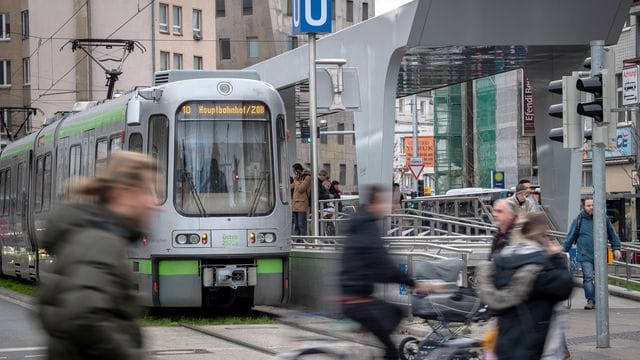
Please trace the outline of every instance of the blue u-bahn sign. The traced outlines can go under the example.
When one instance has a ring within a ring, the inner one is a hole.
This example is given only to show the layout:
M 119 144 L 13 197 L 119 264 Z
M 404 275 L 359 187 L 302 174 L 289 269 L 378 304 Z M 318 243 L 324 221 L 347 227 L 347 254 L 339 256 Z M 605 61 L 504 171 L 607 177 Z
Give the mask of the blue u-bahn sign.
M 310 33 L 329 33 L 332 29 L 332 15 L 331 0 L 293 0 L 292 18 L 293 24 L 293 34 Z

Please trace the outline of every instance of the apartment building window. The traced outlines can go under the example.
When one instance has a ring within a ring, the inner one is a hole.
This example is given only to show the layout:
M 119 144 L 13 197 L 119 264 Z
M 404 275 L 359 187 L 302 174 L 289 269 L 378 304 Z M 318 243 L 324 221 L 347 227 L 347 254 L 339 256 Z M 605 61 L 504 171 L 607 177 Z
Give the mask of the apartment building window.
M 178 6 L 173 6 L 173 34 L 176 35 L 182 35 L 182 7 Z
M 284 0 L 286 4 L 286 15 L 288 16 L 292 16 L 293 3 L 293 0 Z
M 8 60 L 0 60 L 0 86 L 10 86 L 11 84 L 11 62 Z
M 351 0 L 347 0 L 346 19 L 347 22 L 353 22 L 353 16 L 354 2 Z
M 169 6 L 166 4 L 160 3 L 159 6 L 159 31 L 162 33 L 167 33 L 169 32 L 168 27 L 168 10 Z
M 423 115 L 425 114 L 426 110 L 426 101 L 420 101 L 420 114 Z
M 247 48 L 248 58 L 259 58 L 259 48 L 258 37 L 247 37 Z
M 230 39 L 226 38 L 221 38 L 220 40 L 219 38 L 221 60 L 222 59 L 223 60 L 227 59 L 231 59 L 230 44 Z
M 28 58 L 23 58 L 22 64 L 23 66 L 23 84 L 26 85 L 30 85 L 30 59 Z
M 369 17 L 369 8 L 368 3 L 364 2 L 362 4 L 362 21 L 364 21 L 368 19 Z
M 358 185 L 358 170 L 357 165 L 354 165 L 353 168 L 353 184 L 356 188 Z
M 203 39 L 202 38 L 202 32 L 201 28 L 202 20 L 202 11 L 200 10 L 194 9 L 193 12 L 192 16 L 192 20 L 193 38 L 197 40 Z
M 328 178 L 331 178 L 331 164 L 329 163 L 324 163 L 323 165 L 323 169 L 327 172 L 328 176 Z
M 243 15 L 252 15 L 253 13 L 253 0 L 242 0 L 243 6 Z
M 339 145 L 343 145 L 344 143 L 344 136 L 343 134 L 339 134 L 337 137 L 337 142 Z M 337 128 L 338 131 L 343 131 L 345 130 L 345 126 L 344 123 L 338 123 Z
M 0 13 L 0 40 L 5 39 L 10 39 L 10 18 L 8 13 Z
M 160 51 L 160 70 L 168 70 L 169 68 L 169 52 Z
M 355 128 L 355 124 L 352 124 L 352 129 L 354 132 L 352 136 L 352 145 L 355 145 L 356 143 Z
M 400 113 L 404 113 L 404 99 L 399 99 L 398 102 L 398 112 Z
M 203 58 L 200 56 L 194 56 L 193 59 L 193 68 L 196 70 L 202 70 L 203 68 Z
M 295 36 L 289 36 L 288 46 L 288 50 L 290 50 L 294 49 L 298 47 L 298 38 Z
M 336 20 L 336 2 L 335 0 L 331 0 L 332 16 L 332 20 Z
M 173 69 L 179 70 L 183 68 L 183 55 L 179 53 L 174 53 L 173 56 Z
M 225 17 L 226 13 L 225 2 L 225 0 L 216 0 L 216 17 Z
M 339 181 L 341 185 L 346 185 L 346 164 L 340 164 L 339 167 Z
M 28 39 L 29 37 L 29 14 L 28 10 L 25 10 L 21 12 L 22 35 L 22 39 Z

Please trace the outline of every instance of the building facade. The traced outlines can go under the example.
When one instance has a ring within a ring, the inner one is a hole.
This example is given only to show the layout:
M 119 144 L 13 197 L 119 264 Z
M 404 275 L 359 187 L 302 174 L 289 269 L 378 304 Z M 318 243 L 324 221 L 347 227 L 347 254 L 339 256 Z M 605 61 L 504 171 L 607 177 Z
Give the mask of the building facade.
M 69 111 L 76 101 L 105 100 L 107 90 L 104 70 L 96 61 L 108 69 L 118 69 L 124 54 L 128 55 L 120 67 L 122 72 L 114 88 L 116 94 L 127 91 L 137 86 L 151 85 L 154 71 L 165 69 L 215 68 L 215 25 L 211 21 L 205 24 L 204 19 L 214 19 L 214 4 L 209 1 L 186 0 L 158 1 L 130 1 L 126 0 L 92 1 L 67 0 L 54 2 L 45 0 L 21 0 L 0 2 L 0 13 L 9 15 L 1 17 L 11 30 L 10 39 L 0 38 L 0 58 L 11 61 L 11 82 L 0 86 L 0 92 L 11 95 L 0 97 L 0 105 L 17 104 L 39 109 L 32 119 L 33 130 L 38 129 L 46 117 L 53 116 L 56 111 Z M 111 46 L 85 47 L 97 61 L 92 60 L 79 48 L 74 48 L 71 42 L 75 39 L 120 39 L 137 41 L 133 51 L 129 53 L 118 43 Z M 12 118 L 11 122 L 14 126 L 19 119 Z M 11 54 L 11 59 L 5 59 L 6 54 Z

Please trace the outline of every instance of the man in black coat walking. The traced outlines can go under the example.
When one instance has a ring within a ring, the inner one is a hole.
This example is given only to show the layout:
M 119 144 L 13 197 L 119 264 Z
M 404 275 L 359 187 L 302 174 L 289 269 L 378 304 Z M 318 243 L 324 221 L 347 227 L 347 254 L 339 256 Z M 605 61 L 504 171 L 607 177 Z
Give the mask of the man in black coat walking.
M 428 285 L 424 283 L 416 283 L 396 265 L 392 261 L 385 248 L 376 222 L 386 214 L 390 212 L 391 204 L 387 201 L 381 187 L 374 185 L 364 188 L 367 202 L 353 219 L 349 229 L 348 238 L 345 242 L 342 258 L 342 268 L 340 276 L 340 283 L 343 295 L 342 300 L 344 315 L 360 324 L 378 338 L 385 345 L 385 359 L 398 359 L 398 349 L 391 340 L 390 335 L 402 318 L 402 310 L 397 306 L 383 301 L 372 296 L 375 283 L 398 283 L 413 287 L 418 291 L 427 292 L 433 289 L 435 285 Z

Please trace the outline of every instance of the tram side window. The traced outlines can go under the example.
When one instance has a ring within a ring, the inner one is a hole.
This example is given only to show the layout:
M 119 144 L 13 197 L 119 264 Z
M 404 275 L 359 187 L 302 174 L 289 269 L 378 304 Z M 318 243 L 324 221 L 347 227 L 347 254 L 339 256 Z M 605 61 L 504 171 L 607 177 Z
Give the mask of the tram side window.
M 76 184 L 82 172 L 81 171 L 82 164 L 81 157 L 81 145 L 74 145 L 70 147 L 69 166 L 69 180 L 72 190 L 74 184 Z
M 34 196 L 35 196 L 34 207 L 35 212 L 38 213 L 42 211 L 42 203 L 43 185 L 44 163 L 44 156 L 39 156 L 36 161 L 36 188 Z
M 44 156 L 44 163 L 43 184 L 42 207 L 42 211 L 47 211 L 50 209 L 51 199 L 51 186 L 52 180 L 51 182 L 52 172 L 52 156 L 50 152 Z
M 128 150 L 131 151 L 136 152 L 140 152 L 141 154 L 143 147 L 143 139 L 141 134 L 139 133 L 134 133 L 129 136 L 129 145 Z
M 279 185 L 281 202 L 284 204 L 288 204 L 289 195 L 289 191 L 287 187 L 289 183 L 289 166 L 287 154 L 286 137 L 286 127 L 284 115 L 278 115 L 276 120 L 277 134 L 277 147 L 279 166 L 279 175 L 280 183 Z
M 120 134 L 116 135 L 112 135 L 110 139 L 110 149 L 111 153 L 122 150 L 122 138 Z
M 16 214 L 21 216 L 23 207 L 23 202 L 25 198 L 26 192 L 26 188 L 23 184 L 24 178 L 23 180 L 24 172 L 24 162 L 18 163 L 17 172 L 17 183 L 16 181 L 17 186 L 16 207 Z
M 0 215 L 4 216 L 7 212 L 8 214 L 8 210 L 4 210 L 8 207 L 4 205 L 8 204 L 7 203 L 5 195 L 6 194 L 5 192 L 7 184 L 7 173 L 8 171 L 9 170 L 5 169 L 0 171 Z
M 156 190 L 156 195 L 160 203 L 164 203 L 166 201 L 167 193 L 167 175 L 168 153 L 169 131 L 168 118 L 163 115 L 152 115 L 149 120 L 148 152 L 151 157 L 157 161 L 157 174 L 155 190 Z
M 4 182 L 5 180 L 4 193 L 4 202 L 3 215 L 5 216 L 9 215 L 10 211 L 10 206 L 11 200 L 10 196 L 11 192 L 11 169 L 9 168 L 5 171 Z
M 103 139 L 98 139 L 96 146 L 96 153 L 95 151 L 96 156 L 95 161 L 95 175 L 101 175 L 106 168 L 107 164 L 108 156 L 108 143 L 106 138 L 101 138 Z

